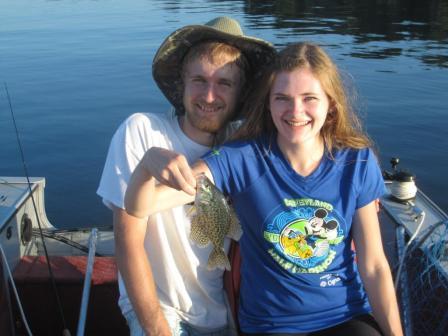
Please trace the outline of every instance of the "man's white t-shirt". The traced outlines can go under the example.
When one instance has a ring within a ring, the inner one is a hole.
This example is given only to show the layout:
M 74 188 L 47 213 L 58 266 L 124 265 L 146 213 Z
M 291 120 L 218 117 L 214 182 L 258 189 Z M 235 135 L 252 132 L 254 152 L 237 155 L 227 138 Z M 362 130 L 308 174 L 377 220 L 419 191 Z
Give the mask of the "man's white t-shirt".
M 190 221 L 187 216 L 188 206 L 181 206 L 157 214 L 149 218 L 145 240 L 145 247 L 152 269 L 161 306 L 167 316 L 175 314 L 181 319 L 194 326 L 208 328 L 218 328 L 227 324 L 229 316 L 223 289 L 223 271 L 219 270 L 210 271 L 205 267 L 212 247 L 200 248 L 190 242 L 189 238 L 190 228 Z M 210 148 L 196 143 L 187 137 L 180 128 L 177 117 L 168 115 L 143 113 L 136 113 L 123 122 L 113 136 L 97 193 L 103 198 L 103 202 L 109 207 L 113 205 L 124 209 L 124 196 L 131 174 L 147 150 L 152 147 L 161 147 L 183 154 L 191 165 Z M 119 305 L 124 315 L 132 309 L 122 278 L 119 275 L 119 284 L 120 294 Z M 226 241 L 226 252 L 230 243 Z

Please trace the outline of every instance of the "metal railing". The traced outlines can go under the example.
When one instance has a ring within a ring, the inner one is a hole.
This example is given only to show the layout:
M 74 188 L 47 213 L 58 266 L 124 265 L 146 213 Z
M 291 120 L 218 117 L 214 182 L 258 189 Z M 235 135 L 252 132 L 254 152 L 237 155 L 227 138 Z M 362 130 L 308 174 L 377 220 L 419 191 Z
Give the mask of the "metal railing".
M 97 228 L 93 228 L 90 235 L 89 240 L 89 248 L 88 259 L 85 276 L 83 288 L 81 304 L 77 330 L 77 336 L 84 336 L 85 325 L 87 313 L 91 283 L 91 279 L 92 275 L 96 249 L 98 230 Z

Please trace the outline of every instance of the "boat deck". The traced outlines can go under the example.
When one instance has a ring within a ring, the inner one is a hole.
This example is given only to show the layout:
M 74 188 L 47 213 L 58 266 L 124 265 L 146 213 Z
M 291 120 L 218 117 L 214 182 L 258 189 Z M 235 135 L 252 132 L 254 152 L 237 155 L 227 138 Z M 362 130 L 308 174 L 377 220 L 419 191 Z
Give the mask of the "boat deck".
M 407 336 L 445 335 L 448 328 L 448 250 L 447 246 L 448 230 L 448 216 L 419 190 L 416 198 L 408 202 L 397 202 L 389 194 L 381 198 L 379 215 L 383 245 L 392 271 L 396 277 L 404 247 L 417 230 L 419 234 L 407 252 L 397 292 Z M 43 247 L 36 228 L 37 219 L 27 185 L 23 179 L 12 179 L 6 184 L 0 184 L 0 243 L 6 255 L 8 265 L 14 272 L 14 278 L 30 325 L 35 335 L 60 335 L 62 328 L 61 319 L 57 311 L 55 296 L 50 284 L 47 266 L 42 257 Z M 81 251 L 89 242 L 89 230 L 57 230 L 48 221 L 45 214 L 43 192 L 45 181 L 41 179 L 32 179 L 32 187 L 50 258 L 67 325 L 70 331 L 74 331 L 78 320 L 82 290 L 85 275 L 87 250 Z M 85 335 L 127 335 L 129 331 L 117 305 L 118 295 L 117 274 L 114 258 L 113 233 L 110 229 L 98 232 L 97 256 L 94 265 L 85 331 Z M 9 299 L 2 288 L 2 307 L 13 305 L 14 319 L 8 321 L 7 313 L 2 313 L 0 320 L 0 334 L 9 334 L 12 329 L 20 335 L 26 335 L 14 298 Z M 27 223 L 33 227 L 28 232 Z

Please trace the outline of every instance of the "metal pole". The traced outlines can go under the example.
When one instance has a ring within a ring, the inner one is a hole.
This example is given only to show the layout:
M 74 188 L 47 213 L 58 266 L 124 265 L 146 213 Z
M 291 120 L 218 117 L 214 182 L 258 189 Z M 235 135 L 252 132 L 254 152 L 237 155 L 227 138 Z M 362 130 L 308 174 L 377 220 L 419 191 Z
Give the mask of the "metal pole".
M 398 259 L 402 265 L 402 269 L 400 266 L 401 273 L 397 274 L 399 283 L 401 291 L 401 297 L 404 327 L 404 331 L 406 336 L 412 336 L 412 324 L 410 310 L 410 302 L 408 288 L 408 276 L 406 268 L 405 261 L 406 256 L 405 254 L 406 250 L 405 237 L 405 229 L 403 225 L 400 225 L 396 230 L 396 234 L 398 254 Z
M 90 235 L 89 240 L 89 249 L 88 260 L 86 268 L 86 272 L 84 282 L 81 304 L 77 332 L 77 336 L 84 336 L 85 322 L 86 318 L 89 299 L 89 296 L 91 284 L 91 278 L 92 274 L 95 255 L 96 250 L 97 234 L 98 228 L 93 228 Z

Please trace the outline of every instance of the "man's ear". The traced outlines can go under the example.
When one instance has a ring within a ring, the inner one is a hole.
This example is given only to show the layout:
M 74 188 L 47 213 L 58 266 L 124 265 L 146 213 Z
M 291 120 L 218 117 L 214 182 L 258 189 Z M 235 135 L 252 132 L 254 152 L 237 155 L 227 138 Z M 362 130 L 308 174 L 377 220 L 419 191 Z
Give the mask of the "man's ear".
M 182 102 L 181 106 L 176 107 L 176 114 L 177 116 L 181 116 L 185 114 L 185 108 L 183 102 L 184 92 L 185 86 L 183 77 L 182 77 L 178 79 L 175 84 L 176 90 L 176 95 L 178 95 L 178 96 L 177 100 L 181 102 Z

